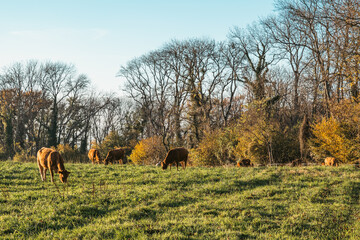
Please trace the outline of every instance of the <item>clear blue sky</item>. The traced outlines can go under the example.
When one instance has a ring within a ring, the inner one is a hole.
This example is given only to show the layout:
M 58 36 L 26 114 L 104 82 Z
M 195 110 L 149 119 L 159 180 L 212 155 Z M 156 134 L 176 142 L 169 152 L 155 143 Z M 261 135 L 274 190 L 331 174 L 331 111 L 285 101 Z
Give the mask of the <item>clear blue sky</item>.
M 58 61 L 74 64 L 79 72 L 86 74 L 97 89 L 103 91 L 119 91 L 122 87 L 122 82 L 116 75 L 121 66 L 133 58 L 159 48 L 165 43 L 173 39 L 201 38 L 206 37 L 220 41 L 225 40 L 230 29 L 235 26 L 243 27 L 263 17 L 273 13 L 273 0 L 128 0 L 4 0 L 0 0 L 0 68 L 8 66 L 17 61 L 25 61 L 30 59 Z

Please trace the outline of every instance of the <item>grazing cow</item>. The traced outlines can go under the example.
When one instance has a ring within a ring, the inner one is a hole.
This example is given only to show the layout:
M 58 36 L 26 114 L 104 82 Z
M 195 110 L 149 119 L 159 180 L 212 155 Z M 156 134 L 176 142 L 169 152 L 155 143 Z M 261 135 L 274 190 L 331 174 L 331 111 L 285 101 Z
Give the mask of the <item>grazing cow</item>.
M 66 183 L 68 177 L 70 173 L 66 170 L 65 169 L 62 157 L 61 156 L 57 151 L 50 148 L 47 148 L 43 147 L 38 151 L 37 156 L 37 162 L 42 180 L 43 181 L 47 180 L 46 179 L 46 171 L 48 168 L 51 176 L 51 182 L 54 182 L 53 177 L 53 170 L 59 174 L 60 179 L 62 183 Z
M 246 167 L 253 166 L 253 165 L 250 160 L 251 159 L 244 159 L 240 160 L 238 163 L 237 161 L 237 166 L 240 167 Z
M 304 164 L 302 160 L 303 159 L 296 159 L 292 161 L 290 165 L 292 167 L 300 166 Z
M 188 156 L 189 153 L 187 149 L 183 148 L 176 148 L 172 149 L 168 152 L 166 157 L 161 163 L 162 169 L 166 170 L 169 164 L 170 166 L 170 171 L 171 169 L 171 165 L 174 163 L 176 163 L 177 170 L 178 170 L 178 166 L 180 162 L 184 162 L 184 164 L 182 164 L 183 169 L 185 170 L 187 164 Z
M 327 157 L 326 159 L 325 157 L 324 164 L 326 166 L 338 166 L 339 164 L 338 160 L 333 157 Z
M 89 159 L 91 160 L 93 164 L 97 163 L 98 165 L 100 162 L 100 154 L 98 150 L 96 149 L 90 149 L 88 155 Z
M 106 165 L 110 163 L 112 164 L 116 161 L 119 161 L 119 164 L 123 164 L 123 160 L 125 156 L 125 152 L 124 149 L 112 149 L 114 150 L 110 150 L 107 155 L 103 162 L 104 162 L 105 166 Z

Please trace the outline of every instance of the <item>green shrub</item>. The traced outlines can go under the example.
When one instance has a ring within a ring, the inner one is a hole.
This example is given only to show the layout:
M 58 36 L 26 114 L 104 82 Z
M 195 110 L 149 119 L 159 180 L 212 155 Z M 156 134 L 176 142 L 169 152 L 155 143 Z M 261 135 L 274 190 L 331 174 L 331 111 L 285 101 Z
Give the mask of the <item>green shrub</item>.
M 100 158 L 103 159 L 105 158 L 108 152 L 109 151 L 116 148 L 120 148 L 124 146 L 120 145 L 122 144 L 121 138 L 118 132 L 116 131 L 110 131 L 110 132 L 104 139 L 101 143 L 92 142 L 91 147 L 92 148 L 99 150 L 100 154 Z
M 238 144 L 236 147 L 236 155 L 240 158 L 247 158 L 251 160 L 251 162 L 259 164 L 266 164 L 272 162 L 279 161 L 276 157 L 275 153 L 280 153 L 279 149 L 282 145 L 276 141 L 281 141 L 281 136 L 283 133 L 281 130 L 280 123 L 272 118 L 265 102 L 258 101 L 248 106 L 247 111 L 245 111 L 239 121 L 238 125 L 239 133 Z
M 237 132 L 236 128 L 232 127 L 224 130 L 218 130 L 212 131 L 206 134 L 203 140 L 200 142 L 198 147 L 190 151 L 190 155 L 191 163 L 196 166 L 219 166 L 229 164 L 235 164 L 237 159 L 235 155 L 235 147 L 238 141 Z
M 300 152 L 298 134 L 298 128 L 294 128 L 290 130 L 285 129 L 285 130 L 278 129 L 274 134 L 273 137 L 273 154 L 275 163 L 288 163 L 300 158 Z
M 7 154 L 6 153 L 0 145 L 0 160 L 6 160 L 7 158 Z
M 250 159 L 252 163 L 262 164 L 266 164 L 270 163 L 270 157 L 272 163 L 283 163 L 290 162 L 300 157 L 298 134 L 298 128 L 288 129 L 289 128 L 282 129 L 280 123 L 272 118 L 265 105 L 259 103 L 257 104 L 249 105 L 247 110 L 243 113 L 237 124 L 228 128 L 215 130 L 207 133 L 200 143 L 198 147 L 190 151 L 190 158 L 193 164 L 199 166 L 216 166 L 230 164 L 234 164 L 238 161 L 245 158 Z
M 87 161 L 87 156 L 84 155 L 80 153 L 76 146 L 75 145 L 75 149 L 71 148 L 68 144 L 62 145 L 64 144 L 59 144 L 56 149 L 61 155 L 65 162 L 83 162 Z

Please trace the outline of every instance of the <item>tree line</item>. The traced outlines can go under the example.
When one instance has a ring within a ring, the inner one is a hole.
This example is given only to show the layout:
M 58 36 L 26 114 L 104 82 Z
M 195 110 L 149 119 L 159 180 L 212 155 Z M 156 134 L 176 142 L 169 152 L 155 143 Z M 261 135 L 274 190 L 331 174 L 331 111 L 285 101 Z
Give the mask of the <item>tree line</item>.
M 133 59 L 119 69 L 118 76 L 125 79 L 126 98 L 98 93 L 89 88 L 90 81 L 85 75 L 77 73 L 74 66 L 57 62 L 40 63 L 36 61 L 15 64 L 5 68 L 0 74 L 1 106 L 0 142 L 3 154 L 8 157 L 20 151 L 30 151 L 32 155 L 41 145 L 54 146 L 66 144 L 84 154 L 94 141 L 98 146 L 109 136 L 117 136 L 116 145 L 133 147 L 141 140 L 156 137 L 166 150 L 176 146 L 185 146 L 193 150 L 193 159 L 200 163 L 221 164 L 245 157 L 260 162 L 290 161 L 295 158 L 307 158 L 318 159 L 326 155 L 337 155 L 341 150 L 331 148 L 326 139 L 340 139 L 343 146 L 360 144 L 360 138 L 355 115 L 359 97 L 359 53 L 360 7 L 357 0 L 276 0 L 275 4 L 276 14 L 261 19 L 245 28 L 234 27 L 229 32 L 226 40 L 221 42 L 209 39 L 172 40 L 160 48 Z M 358 154 L 354 149 L 342 159 L 356 158 Z M 334 132 L 328 132 L 330 122 Z M 346 122 L 346 113 L 351 120 Z
M 87 153 L 91 140 L 102 141 L 108 133 L 112 130 L 125 128 L 125 124 L 132 120 L 126 119 L 127 113 L 133 111 L 128 101 L 112 95 L 97 93 L 90 88 L 90 81 L 86 75 L 78 74 L 74 65 L 58 62 L 41 62 L 34 60 L 19 62 L 3 68 L 0 77 L 0 117 L 1 121 L 0 126 L 0 151 L 3 158 L 12 158 L 16 154 L 35 155 L 37 150 L 44 146 L 56 146 L 60 144 L 67 145 L 81 153 Z

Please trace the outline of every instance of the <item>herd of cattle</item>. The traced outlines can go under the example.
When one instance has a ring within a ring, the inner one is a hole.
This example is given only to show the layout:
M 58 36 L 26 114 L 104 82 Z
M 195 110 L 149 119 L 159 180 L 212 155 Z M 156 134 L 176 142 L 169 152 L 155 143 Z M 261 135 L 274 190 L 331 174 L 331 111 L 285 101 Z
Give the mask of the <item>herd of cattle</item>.
M 70 172 L 65 169 L 64 162 L 60 154 L 56 150 L 49 148 L 42 147 L 37 154 L 37 162 L 39 169 L 42 181 L 46 181 L 46 172 L 48 168 L 50 173 L 51 178 L 51 182 L 53 182 L 53 171 L 57 172 L 59 176 L 62 183 L 66 183 Z M 187 149 L 183 148 L 175 148 L 170 150 L 165 158 L 162 162 L 156 165 L 161 165 L 164 170 L 169 166 L 176 164 L 177 170 L 180 163 L 184 170 L 186 167 L 189 153 Z M 113 149 L 108 152 L 106 158 L 102 161 L 105 165 L 110 164 L 117 163 L 123 164 L 125 157 L 125 149 Z M 90 149 L 88 156 L 94 165 L 95 163 L 100 164 L 101 162 L 99 151 L 95 149 Z M 338 166 L 339 162 L 333 157 L 327 157 L 322 164 L 326 166 Z M 237 163 L 237 167 L 252 167 L 253 165 L 249 159 L 243 159 Z M 301 160 L 298 159 L 287 165 L 291 166 L 299 166 L 303 165 Z M 355 167 L 359 167 L 359 163 L 357 163 Z
M 48 168 L 51 176 L 51 182 L 54 182 L 53 177 L 53 171 L 58 172 L 59 176 L 62 183 L 66 183 L 70 172 L 65 169 L 64 162 L 60 154 L 56 150 L 49 148 L 43 147 L 38 151 L 37 156 L 37 162 L 39 169 L 42 181 L 46 181 L 46 172 Z M 170 150 L 165 158 L 161 163 L 162 168 L 166 170 L 169 165 L 171 170 L 171 165 L 176 164 L 177 170 L 180 163 L 185 170 L 188 158 L 189 151 L 184 148 L 175 148 Z M 121 164 L 123 163 L 125 156 L 125 149 L 113 149 L 108 152 L 106 157 L 103 161 L 104 165 L 111 164 L 118 162 Z M 99 151 L 95 149 L 90 149 L 88 156 L 93 164 L 101 162 Z

